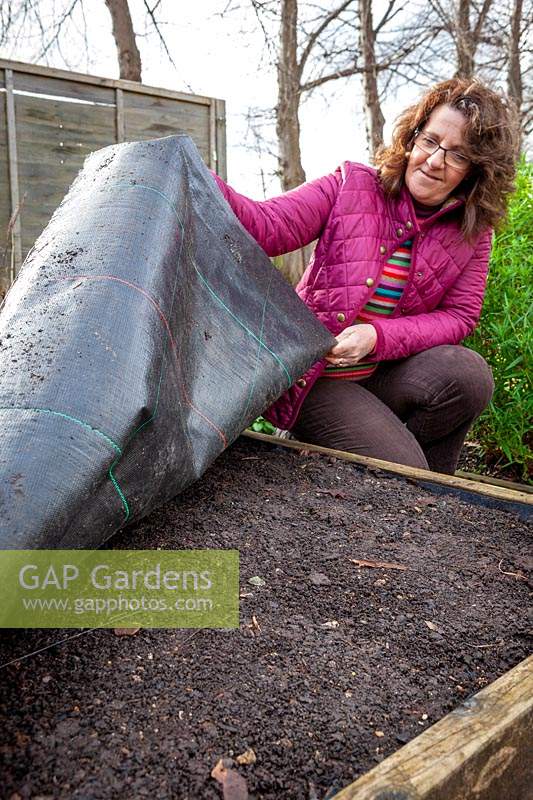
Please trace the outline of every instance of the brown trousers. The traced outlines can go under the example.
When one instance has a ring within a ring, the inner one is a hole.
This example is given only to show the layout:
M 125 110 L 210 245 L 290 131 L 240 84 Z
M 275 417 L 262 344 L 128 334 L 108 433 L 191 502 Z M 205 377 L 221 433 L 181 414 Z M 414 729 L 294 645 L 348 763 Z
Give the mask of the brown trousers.
M 292 432 L 301 441 L 453 475 L 468 430 L 490 401 L 494 388 L 491 370 L 481 355 L 463 346 L 442 345 L 397 361 L 382 362 L 372 376 L 360 382 L 338 379 L 321 378 L 314 385 L 305 399 Z

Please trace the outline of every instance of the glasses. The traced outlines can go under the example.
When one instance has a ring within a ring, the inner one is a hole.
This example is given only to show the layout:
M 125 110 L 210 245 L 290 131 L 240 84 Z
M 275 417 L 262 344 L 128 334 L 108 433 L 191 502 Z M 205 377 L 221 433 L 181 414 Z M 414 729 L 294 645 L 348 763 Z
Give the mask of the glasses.
M 469 158 L 459 152 L 441 147 L 432 137 L 422 131 L 415 135 L 414 143 L 424 152 L 429 155 L 435 154 L 439 149 L 443 150 L 444 156 L 444 163 L 453 168 L 459 170 L 465 170 L 471 166 L 472 162 Z

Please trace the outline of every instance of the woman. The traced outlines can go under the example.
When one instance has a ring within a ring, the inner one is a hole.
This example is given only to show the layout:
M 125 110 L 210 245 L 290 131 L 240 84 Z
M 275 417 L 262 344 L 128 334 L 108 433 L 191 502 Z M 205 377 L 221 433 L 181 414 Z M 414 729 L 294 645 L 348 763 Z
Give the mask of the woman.
M 294 250 L 320 237 L 310 263 L 295 291 L 336 337 L 337 345 L 265 413 L 272 422 L 304 441 L 453 475 L 467 431 L 489 402 L 493 391 L 492 373 L 483 358 L 459 343 L 472 332 L 480 316 L 494 226 L 504 219 L 507 199 L 513 188 L 516 151 L 515 117 L 503 99 L 480 82 L 457 78 L 436 85 L 398 118 L 391 145 L 379 150 L 375 169 L 348 161 L 334 173 L 268 201 L 255 202 L 238 194 L 217 178 L 219 186 L 241 222 L 271 257 Z

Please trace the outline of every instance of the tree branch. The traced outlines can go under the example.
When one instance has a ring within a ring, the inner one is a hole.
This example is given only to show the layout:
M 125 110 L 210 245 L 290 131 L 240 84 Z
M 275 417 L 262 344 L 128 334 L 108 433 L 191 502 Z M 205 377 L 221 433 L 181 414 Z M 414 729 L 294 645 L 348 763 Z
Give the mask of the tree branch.
M 62 25 L 72 14 L 79 1 L 80 0 L 74 0 L 58 21 L 54 27 L 54 31 L 50 39 L 46 45 L 44 45 L 38 57 L 41 58 L 46 55 L 46 54 L 51 47 L 58 39 Z
M 320 25 L 308 36 L 307 43 L 303 50 L 298 63 L 299 75 L 301 76 L 308 58 L 313 47 L 318 38 L 331 22 L 337 18 L 354 0 L 345 0 L 342 4 L 328 14 Z
M 158 23 L 155 17 L 155 12 L 160 4 L 161 0 L 157 0 L 157 1 L 151 9 L 149 5 L 148 0 L 143 0 L 145 8 L 148 14 L 157 33 L 159 38 L 162 45 L 170 62 L 176 70 L 176 65 L 170 53 L 166 43 L 165 39 L 162 34 Z
M 483 28 L 488 13 L 492 4 L 493 0 L 484 0 L 483 4 L 474 28 L 472 32 L 472 37 L 475 51 L 479 41 L 479 37 Z
M 389 0 L 388 6 L 380 21 L 374 30 L 374 34 L 377 35 L 388 21 L 394 17 L 399 11 L 403 10 L 404 7 L 397 9 L 395 13 L 391 18 L 391 13 L 397 1 L 398 0 Z
M 300 94 L 315 88 L 333 80 L 359 74 L 364 71 L 364 68 L 355 66 L 353 67 L 340 70 L 330 74 L 305 83 L 300 85 Z

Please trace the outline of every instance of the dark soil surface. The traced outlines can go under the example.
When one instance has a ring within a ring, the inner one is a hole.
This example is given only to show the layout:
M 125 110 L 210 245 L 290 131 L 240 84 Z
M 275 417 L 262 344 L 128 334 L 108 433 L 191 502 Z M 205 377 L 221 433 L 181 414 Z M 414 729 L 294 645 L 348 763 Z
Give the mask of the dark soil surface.
M 217 461 L 204 478 L 179 498 L 114 539 L 117 548 L 239 548 L 241 557 L 241 625 L 239 630 L 146 630 L 120 639 L 111 631 L 0 631 L 0 655 L 1 673 L 1 798 L 77 798 L 85 800 L 135 798 L 222 798 L 222 789 L 210 773 L 220 757 L 235 758 L 251 747 L 256 763 L 233 766 L 246 781 L 251 798 L 322 800 L 366 771 L 528 655 L 527 632 L 528 583 L 524 576 L 533 563 L 526 524 L 509 513 L 474 507 L 450 497 L 434 496 L 413 484 L 342 462 L 240 440 Z M 349 559 L 394 562 L 406 570 L 357 566 Z M 262 577 L 264 586 L 249 584 L 251 577 Z M 28 658 L 12 661 L 40 648 L 48 648 Z

